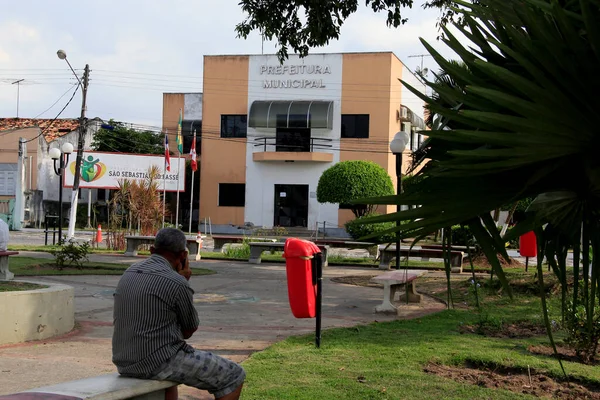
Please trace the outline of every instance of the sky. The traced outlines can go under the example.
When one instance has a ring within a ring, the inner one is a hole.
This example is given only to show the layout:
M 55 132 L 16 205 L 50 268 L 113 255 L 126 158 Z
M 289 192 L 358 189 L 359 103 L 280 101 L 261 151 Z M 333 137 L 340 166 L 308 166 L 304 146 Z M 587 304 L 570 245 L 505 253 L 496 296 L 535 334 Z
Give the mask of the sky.
M 236 38 L 235 27 L 245 16 L 236 0 L 90 0 L 83 1 L 61 0 L 4 1 L 0 21 L 0 117 L 15 117 L 18 113 L 21 118 L 54 118 L 69 101 L 75 88 L 76 79 L 65 61 L 59 59 L 56 54 L 57 49 L 64 49 L 73 68 L 81 75 L 86 62 L 91 69 L 87 103 L 87 116 L 158 127 L 162 125 L 162 92 L 202 92 L 203 56 L 218 54 L 261 54 L 261 36 L 254 32 L 247 40 Z M 435 46 L 444 56 L 451 57 L 452 53 L 437 38 L 436 22 L 440 10 L 423 10 L 421 1 L 416 0 L 412 9 L 405 9 L 403 16 L 410 18 L 406 24 L 396 29 L 386 27 L 384 13 L 374 14 L 361 0 L 359 10 L 343 24 L 339 41 L 332 41 L 328 46 L 310 51 L 323 53 L 375 51 L 392 51 L 412 70 L 421 65 L 438 70 L 431 57 L 410 57 L 427 52 L 420 42 L 419 36 Z M 61 118 L 79 118 L 81 107 L 81 94 L 79 90 L 61 114 Z M 275 53 L 277 49 L 274 42 L 264 42 L 264 54 Z M 19 85 L 11 83 L 24 78 Z

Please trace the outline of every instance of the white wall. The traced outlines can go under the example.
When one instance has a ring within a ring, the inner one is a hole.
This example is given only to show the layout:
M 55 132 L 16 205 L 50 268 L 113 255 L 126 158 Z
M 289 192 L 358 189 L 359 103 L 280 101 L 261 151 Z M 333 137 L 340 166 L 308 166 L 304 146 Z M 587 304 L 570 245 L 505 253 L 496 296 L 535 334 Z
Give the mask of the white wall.
M 339 143 L 341 132 L 341 104 L 342 54 L 315 54 L 301 59 L 293 54 L 284 64 L 288 69 L 281 68 L 276 55 L 250 56 L 249 71 L 248 113 L 253 101 L 260 100 L 317 100 L 334 102 L 333 119 L 333 129 L 312 129 L 311 137 L 332 139 L 333 150 L 318 149 L 322 152 L 333 153 L 333 163 L 299 162 L 253 162 L 252 153 L 264 151 L 262 147 L 255 147 L 257 137 L 275 137 L 275 129 L 254 129 L 249 127 L 246 160 L 246 189 L 245 222 L 250 222 L 257 226 L 272 227 L 274 220 L 274 184 L 304 184 L 309 186 L 308 228 L 314 228 L 316 223 L 324 221 L 338 225 L 338 206 L 333 204 L 319 204 L 316 199 L 316 190 L 319 178 L 326 169 L 339 161 Z M 303 88 L 265 88 L 265 81 L 297 79 L 321 80 L 319 87 Z M 273 68 L 270 75 L 264 66 Z M 315 66 L 320 66 L 321 73 L 317 73 Z M 266 151 L 275 151 L 274 146 Z
M 424 109 L 425 103 L 404 85 L 402 85 L 401 94 L 401 103 L 408 108 L 415 114 L 424 120 Z M 402 80 L 406 82 L 424 94 L 426 93 L 426 85 L 421 82 L 416 75 L 415 76 L 403 63 Z M 417 150 L 419 141 L 418 134 L 415 134 L 412 150 L 413 151 Z

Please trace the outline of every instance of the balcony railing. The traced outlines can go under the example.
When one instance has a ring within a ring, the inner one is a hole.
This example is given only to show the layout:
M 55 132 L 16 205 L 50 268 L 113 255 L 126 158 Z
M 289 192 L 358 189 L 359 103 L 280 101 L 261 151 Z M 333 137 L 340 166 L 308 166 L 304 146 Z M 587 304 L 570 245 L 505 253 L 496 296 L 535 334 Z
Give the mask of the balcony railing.
M 283 140 L 279 138 L 271 136 L 272 137 L 260 137 L 255 139 L 254 147 L 259 151 L 267 152 L 274 147 L 276 152 L 307 152 L 324 151 L 332 148 L 332 144 L 326 144 L 332 142 L 332 139 L 328 138 L 317 138 L 313 137 L 307 138 L 299 138 L 295 140 Z
M 315 162 L 328 163 L 333 161 L 333 154 L 330 150 L 332 149 L 332 139 L 326 138 L 322 138 L 295 136 L 287 136 L 283 135 L 278 137 L 260 137 L 255 139 L 253 158 L 254 162 Z

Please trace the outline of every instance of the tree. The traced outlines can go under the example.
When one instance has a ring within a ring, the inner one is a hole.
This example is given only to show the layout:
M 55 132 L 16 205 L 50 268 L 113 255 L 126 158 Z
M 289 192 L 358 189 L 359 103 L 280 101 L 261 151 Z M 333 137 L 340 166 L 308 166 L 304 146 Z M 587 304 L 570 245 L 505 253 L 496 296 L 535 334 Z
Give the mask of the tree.
M 372 205 L 351 204 L 354 200 L 367 197 L 382 196 L 390 195 L 394 193 L 394 189 L 391 179 L 386 170 L 374 162 L 357 160 L 355 161 L 344 161 L 338 163 L 324 171 L 319 180 L 317 188 L 317 200 L 321 203 L 335 203 L 345 206 L 349 206 L 356 217 L 360 217 L 370 213 L 374 210 Z
M 468 225 L 508 293 L 510 288 L 496 254 L 509 259 L 504 246 L 505 242 L 533 229 L 538 239 L 539 253 L 546 257 L 561 286 L 563 319 L 578 354 L 586 361 L 594 360 L 600 337 L 600 160 L 594 152 L 599 143 L 600 99 L 596 94 L 600 79 L 597 72 L 600 68 L 600 11 L 596 0 L 563 1 L 553 0 L 481 0 L 460 15 L 467 27 L 454 26 L 473 42 L 466 47 L 445 28 L 443 42 L 461 58 L 462 65 L 447 61 L 427 43 L 422 42 L 450 79 L 427 82 L 437 97 L 428 97 L 404 83 L 418 96 L 428 103 L 430 111 L 435 114 L 421 160 L 423 167 L 417 174 L 420 178 L 403 197 L 390 196 L 374 199 L 369 203 L 421 205 L 415 209 L 369 219 L 369 222 L 408 221 L 397 229 L 413 237 L 421 237 L 436 230 L 464 222 Z M 534 198 L 525 215 L 505 237 L 500 237 L 489 211 L 529 197 Z M 537 276 L 539 280 L 544 319 L 553 345 L 545 297 L 542 269 L 542 257 L 538 257 Z M 574 249 L 573 283 L 569 282 L 566 265 L 569 247 Z
M 164 154 L 164 134 L 151 131 L 141 131 L 125 127 L 123 123 L 111 120 L 95 133 L 92 144 L 92 148 L 97 151 L 130 153 L 137 154 Z
M 241 0 L 240 5 L 247 16 L 245 20 L 236 26 L 236 31 L 239 37 L 246 39 L 251 32 L 258 31 L 268 40 L 276 39 L 279 44 L 278 56 L 281 62 L 288 57 L 288 47 L 302 56 L 306 56 L 310 48 L 321 47 L 328 44 L 330 40 L 339 38 L 341 26 L 347 18 L 358 10 L 360 0 L 299 0 L 277 1 L 255 0 Z M 365 5 L 370 7 L 375 12 L 387 12 L 387 25 L 395 28 L 406 22 L 407 18 L 402 18 L 401 11 L 402 7 L 412 7 L 414 0 L 366 0 Z M 424 4 L 424 8 L 435 7 L 443 10 L 438 24 L 443 25 L 453 20 L 456 12 L 451 6 L 458 6 L 454 0 L 429 0 Z

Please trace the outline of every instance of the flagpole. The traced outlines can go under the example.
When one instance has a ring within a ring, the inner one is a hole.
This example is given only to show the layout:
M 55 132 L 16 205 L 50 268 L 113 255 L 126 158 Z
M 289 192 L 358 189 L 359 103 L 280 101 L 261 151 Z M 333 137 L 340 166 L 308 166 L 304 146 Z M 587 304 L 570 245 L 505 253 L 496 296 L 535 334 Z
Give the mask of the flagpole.
M 194 180 L 195 170 L 193 167 L 192 169 L 191 186 L 190 200 L 190 204 L 189 225 L 189 234 L 193 233 L 192 232 L 191 230 L 192 224 L 193 208 L 194 186 Z M 196 139 L 196 130 L 194 130 L 193 140 L 192 144 L 195 148 Z M 196 156 L 194 152 L 194 158 L 196 158 Z
M 166 154 L 164 158 L 163 179 L 163 201 L 162 222 L 162 228 L 164 228 L 165 224 L 165 213 L 166 193 L 166 179 L 167 165 L 167 161 Z M 168 130 L 167 128 L 165 135 L 166 140 L 168 140 Z M 165 151 L 169 151 L 166 148 Z
M 179 203 L 179 197 L 180 169 L 180 161 L 181 157 L 179 154 L 178 160 L 178 164 L 177 169 L 178 167 L 177 176 L 177 195 L 176 197 L 177 201 L 176 208 L 176 212 L 175 229 L 179 229 L 178 221 Z

